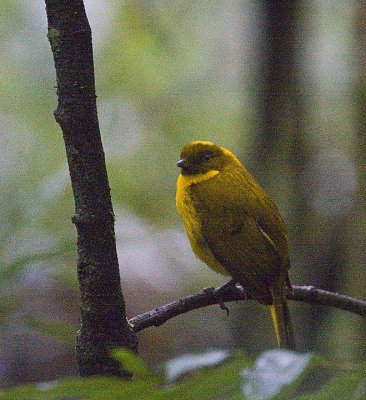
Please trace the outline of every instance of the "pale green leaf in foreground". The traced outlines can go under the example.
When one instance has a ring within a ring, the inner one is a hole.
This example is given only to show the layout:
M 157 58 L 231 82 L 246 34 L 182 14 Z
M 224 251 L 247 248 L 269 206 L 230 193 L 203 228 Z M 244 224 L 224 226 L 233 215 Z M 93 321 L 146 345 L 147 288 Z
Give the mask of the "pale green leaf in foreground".
M 247 399 L 252 400 L 265 400 L 272 399 L 289 385 L 297 381 L 303 374 L 314 355 L 308 353 L 303 354 L 281 349 L 276 349 L 265 352 L 260 356 L 252 367 L 247 368 L 242 371 L 243 381 L 243 392 Z
M 186 354 L 180 357 L 175 358 L 171 360 L 166 363 L 166 379 L 169 381 L 175 381 L 181 376 L 189 372 L 192 372 L 201 368 L 215 366 L 222 363 L 227 360 L 230 355 L 229 351 L 221 350 L 212 350 L 204 353 L 198 354 Z

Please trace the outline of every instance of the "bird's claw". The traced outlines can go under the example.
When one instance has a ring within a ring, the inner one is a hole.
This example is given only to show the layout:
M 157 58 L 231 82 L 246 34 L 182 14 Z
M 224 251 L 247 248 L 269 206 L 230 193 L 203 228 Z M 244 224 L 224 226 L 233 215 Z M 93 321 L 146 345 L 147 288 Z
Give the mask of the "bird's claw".
M 221 309 L 225 311 L 226 311 L 226 315 L 229 316 L 230 312 L 228 307 L 227 307 L 222 299 L 220 299 L 220 303 L 219 304 Z
M 221 309 L 226 311 L 227 315 L 228 316 L 230 312 L 228 307 L 226 306 L 224 302 L 223 297 L 226 291 L 234 286 L 235 286 L 236 282 L 232 279 L 217 289 L 215 291 L 215 295 L 219 300 L 219 304 Z

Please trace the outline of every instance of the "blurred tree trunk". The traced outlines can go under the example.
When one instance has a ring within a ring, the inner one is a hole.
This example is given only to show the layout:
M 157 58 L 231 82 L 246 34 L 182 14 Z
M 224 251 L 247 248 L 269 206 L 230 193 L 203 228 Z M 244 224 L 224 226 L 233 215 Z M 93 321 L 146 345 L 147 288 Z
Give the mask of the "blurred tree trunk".
M 347 268 L 344 272 L 345 286 L 345 291 L 355 297 L 365 300 L 366 294 L 365 288 L 366 276 L 366 169 L 366 53 L 366 4 L 364 0 L 359 0 L 355 5 L 355 20 L 356 40 L 354 54 L 356 61 L 356 81 L 354 90 L 355 96 L 354 100 L 355 110 L 355 162 L 358 167 L 358 189 L 355 204 L 345 224 L 345 230 L 348 240 L 348 246 L 346 254 L 346 264 Z M 336 333 L 332 338 L 333 346 L 339 359 L 349 358 L 357 360 L 366 356 L 365 342 L 366 338 L 366 319 L 356 318 L 350 320 L 350 316 L 339 312 L 334 319 L 334 329 Z M 338 344 L 347 342 L 347 349 Z
M 353 239 L 349 250 L 351 271 L 349 282 L 353 290 L 352 294 L 356 297 L 366 299 L 365 285 L 366 279 L 366 174 L 366 76 L 366 4 L 364 0 L 359 0 L 356 10 L 357 22 L 357 40 L 358 38 L 356 53 L 359 57 L 358 62 L 358 79 L 356 91 L 357 95 L 357 132 L 356 141 L 358 173 L 359 191 L 357 206 L 355 209 L 355 216 L 352 220 L 356 225 L 355 229 L 351 228 L 351 236 Z M 358 341 L 358 345 L 354 349 L 355 353 L 358 357 L 366 355 L 365 341 L 366 337 L 366 321 L 359 318 L 357 326 L 360 337 L 364 341 Z M 357 253 L 357 258 L 353 257 Z
M 257 173 L 264 177 L 279 155 L 283 161 L 289 162 L 297 168 L 302 165 L 304 157 L 303 151 L 297 154 L 296 162 L 288 157 L 295 146 L 300 150 L 304 149 L 301 144 L 303 140 L 301 104 L 299 96 L 299 85 L 297 72 L 296 55 L 297 42 L 296 27 L 298 26 L 297 1 L 293 0 L 287 0 L 280 2 L 273 0 L 266 0 L 262 10 L 262 41 L 260 73 L 260 87 L 258 107 L 258 134 L 254 150 L 254 163 Z
M 261 80 L 261 91 L 259 99 L 258 134 L 253 153 L 254 172 L 277 202 L 280 208 L 284 212 L 289 232 L 290 250 L 292 268 L 290 276 L 293 283 L 312 285 L 334 291 L 342 290 L 342 273 L 345 269 L 346 232 L 344 228 L 347 215 L 341 214 L 335 218 L 319 215 L 311 208 L 314 198 L 312 188 L 322 190 L 321 183 L 317 181 L 316 159 L 311 154 L 312 146 L 318 146 L 318 143 L 310 144 L 310 136 L 306 129 L 307 124 L 306 117 L 308 110 L 308 94 L 311 83 L 303 83 L 306 77 L 301 72 L 303 68 L 302 61 L 306 56 L 303 51 L 305 47 L 299 40 L 307 40 L 303 26 L 306 22 L 306 10 L 302 3 L 295 0 L 277 1 L 267 0 L 263 9 L 264 17 Z M 324 336 L 321 329 L 330 310 L 323 307 L 305 307 L 296 305 L 291 307 L 295 316 L 300 309 L 299 316 L 294 318 L 295 333 L 299 344 L 308 349 L 313 349 L 324 343 Z
M 285 215 L 291 215 L 291 220 L 295 222 L 293 226 L 288 226 L 291 236 L 291 247 L 294 248 L 294 237 L 298 239 L 298 246 L 301 246 L 304 227 L 308 225 L 309 211 L 307 199 L 308 195 L 303 182 L 304 170 L 308 157 L 308 145 L 305 138 L 304 125 L 304 106 L 305 100 L 299 72 L 297 58 L 298 54 L 298 32 L 299 26 L 302 22 L 298 2 L 294 0 L 277 1 L 273 0 L 266 0 L 260 9 L 260 44 L 256 75 L 259 82 L 255 82 L 257 123 L 257 130 L 251 155 L 252 159 L 248 163 L 255 176 L 263 185 Z M 263 331 L 263 322 L 257 319 L 250 333 L 246 327 L 240 327 L 239 332 L 242 328 L 247 331 L 247 337 L 252 337 L 256 340 L 257 332 Z M 300 334 L 295 325 L 296 337 Z M 270 339 L 270 343 L 275 344 L 274 340 Z
M 261 79 L 258 107 L 258 131 L 253 153 L 253 162 L 255 173 L 287 207 L 306 221 L 309 213 L 307 198 L 308 194 L 303 183 L 304 170 L 309 156 L 308 144 L 305 137 L 305 103 L 304 90 L 299 71 L 298 52 L 299 44 L 298 35 L 302 22 L 298 2 L 294 0 L 277 1 L 273 0 L 266 0 L 263 6 L 263 47 L 261 51 Z M 297 236 L 301 235 L 302 229 L 295 229 Z M 285 193 L 281 194 L 282 190 L 281 186 L 285 186 Z M 279 176 L 284 178 L 282 182 L 277 181 Z
M 257 104 L 258 114 L 258 130 L 254 142 L 252 166 L 254 174 L 276 201 L 284 215 L 289 232 L 290 252 L 292 267 L 290 274 L 293 283 L 312 285 L 340 291 L 338 271 L 344 263 L 344 253 L 342 228 L 343 224 L 342 220 L 328 221 L 327 218 L 321 219 L 311 210 L 311 184 L 314 178 L 314 171 L 311 167 L 311 155 L 312 147 L 307 130 L 308 94 L 310 85 L 306 85 L 302 62 L 306 55 L 303 50 L 305 46 L 299 40 L 306 40 L 304 27 L 306 11 L 301 3 L 295 0 L 282 1 L 266 0 L 262 8 L 262 45 L 259 66 L 259 91 Z M 290 305 L 293 311 L 295 332 L 298 343 L 308 349 L 314 349 L 323 339 L 320 332 L 323 321 L 329 310 L 323 307 L 305 307 L 301 305 Z M 261 326 L 256 326 L 256 332 L 260 331 Z

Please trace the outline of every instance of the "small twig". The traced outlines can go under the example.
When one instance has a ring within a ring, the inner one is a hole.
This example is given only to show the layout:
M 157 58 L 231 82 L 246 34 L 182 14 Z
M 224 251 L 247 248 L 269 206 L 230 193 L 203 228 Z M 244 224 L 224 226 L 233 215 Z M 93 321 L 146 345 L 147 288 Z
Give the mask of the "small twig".
M 132 318 L 129 321 L 136 333 L 151 326 L 159 326 L 174 317 L 192 310 L 216 304 L 222 304 L 222 302 L 229 302 L 241 300 L 249 300 L 254 299 L 239 286 L 228 285 L 226 284 L 218 288 L 211 288 L 205 289 L 200 293 L 182 298 L 156 308 L 150 311 Z M 347 311 L 357 314 L 361 316 L 366 316 L 366 301 L 359 300 L 341 294 L 318 289 L 312 286 L 292 286 L 292 290 L 288 289 L 287 294 L 288 299 L 306 302 L 312 304 L 317 304 L 335 307 Z

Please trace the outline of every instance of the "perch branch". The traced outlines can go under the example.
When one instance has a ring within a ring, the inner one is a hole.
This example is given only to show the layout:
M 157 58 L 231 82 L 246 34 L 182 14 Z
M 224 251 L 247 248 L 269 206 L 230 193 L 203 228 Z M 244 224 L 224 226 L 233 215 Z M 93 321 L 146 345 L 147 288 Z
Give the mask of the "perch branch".
M 129 321 L 136 333 L 151 326 L 159 326 L 174 317 L 192 310 L 212 305 L 241 300 L 248 300 L 253 299 L 239 287 L 225 284 L 224 291 L 222 287 L 205 289 L 200 293 L 182 298 L 156 308 L 133 318 Z M 335 307 L 347 311 L 357 314 L 361 316 L 366 316 L 366 301 L 359 300 L 341 294 L 318 289 L 312 286 L 293 286 L 293 290 L 287 290 L 287 295 L 288 299 L 310 303 Z

